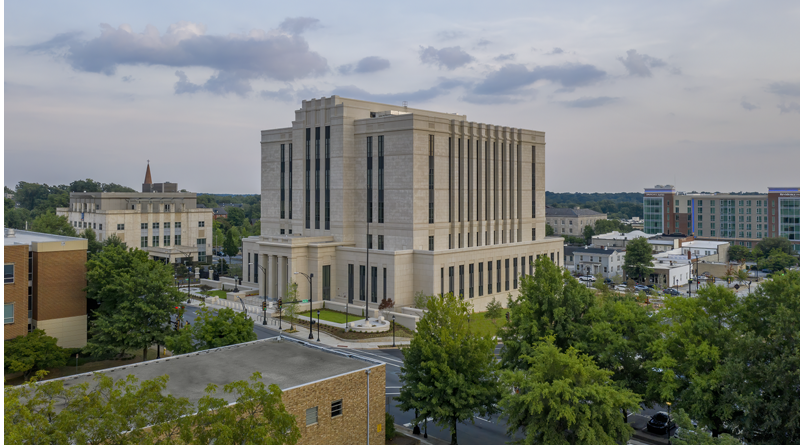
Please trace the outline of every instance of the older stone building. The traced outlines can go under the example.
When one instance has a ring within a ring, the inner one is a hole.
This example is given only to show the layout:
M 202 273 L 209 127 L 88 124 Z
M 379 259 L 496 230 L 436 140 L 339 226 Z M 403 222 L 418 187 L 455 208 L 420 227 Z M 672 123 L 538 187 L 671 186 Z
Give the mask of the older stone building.
M 271 297 L 284 296 L 296 273 L 313 274 L 313 299 L 376 303 L 390 297 L 399 305 L 412 305 L 414 292 L 433 294 L 452 292 L 474 300 L 478 308 L 493 296 L 516 295 L 520 275 L 531 273 L 530 261 L 543 254 L 562 264 L 563 239 L 545 237 L 544 198 L 545 170 L 545 138 L 543 132 L 471 122 L 465 116 L 334 97 L 303 101 L 290 127 L 261 131 L 262 196 L 261 236 L 244 239 L 245 281 L 259 285 L 262 293 Z M 299 296 L 309 295 L 308 280 L 297 280 Z
M 32 329 L 43 329 L 47 335 L 57 338 L 59 346 L 73 348 L 86 346 L 87 337 L 87 309 L 85 267 L 88 243 L 86 239 L 10 229 L 4 229 L 4 308 L 5 312 L 4 327 L 4 338 L 8 340 L 28 333 Z
M 546 222 L 553 228 L 556 235 L 565 236 L 573 236 L 582 237 L 584 228 L 588 226 L 592 228 L 597 220 L 607 220 L 607 214 L 601 213 L 590 209 L 570 208 L 562 208 L 546 207 Z
M 172 263 L 184 261 L 190 257 L 194 261 L 205 262 L 213 234 L 213 214 L 211 209 L 197 207 L 196 193 L 180 192 L 176 183 L 152 183 L 149 162 L 141 193 L 117 192 L 71 192 L 69 208 L 57 208 L 57 215 L 66 217 L 79 233 L 90 227 L 97 233 L 98 240 L 101 241 L 114 234 L 129 246 L 145 250 L 153 258 Z

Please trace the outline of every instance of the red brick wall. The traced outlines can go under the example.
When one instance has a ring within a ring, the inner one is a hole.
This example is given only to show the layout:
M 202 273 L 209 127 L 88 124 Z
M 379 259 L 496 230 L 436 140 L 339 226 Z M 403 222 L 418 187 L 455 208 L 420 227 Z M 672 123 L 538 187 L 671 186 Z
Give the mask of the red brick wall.
M 86 286 L 86 273 L 85 264 L 87 259 L 86 250 L 73 250 L 75 251 L 33 252 L 33 271 L 34 287 L 33 291 L 34 305 L 34 311 L 33 318 L 39 321 L 78 316 L 87 314 L 87 305 L 86 294 L 83 290 Z
M 13 284 L 4 284 L 4 304 L 14 303 L 14 324 L 4 324 L 4 339 L 8 340 L 18 336 L 27 334 L 28 320 L 27 308 L 28 282 L 28 245 L 13 245 L 4 247 L 4 264 L 14 263 L 15 267 L 15 279 Z

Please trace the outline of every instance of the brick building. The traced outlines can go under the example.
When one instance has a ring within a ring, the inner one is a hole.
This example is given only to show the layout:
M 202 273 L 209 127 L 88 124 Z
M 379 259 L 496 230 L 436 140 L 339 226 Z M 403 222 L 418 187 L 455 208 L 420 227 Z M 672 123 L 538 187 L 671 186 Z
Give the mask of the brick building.
M 47 335 L 57 338 L 59 347 L 84 347 L 87 339 L 87 301 L 84 289 L 86 285 L 85 270 L 88 243 L 86 239 L 10 229 L 5 229 L 4 238 L 4 339 L 8 340 L 27 333 L 36 328 L 44 330 Z
M 289 338 L 283 337 L 266 339 L 147 362 L 147 366 L 130 365 L 113 369 L 112 377 L 118 379 L 133 375 L 141 381 L 167 374 L 170 378 L 165 391 L 177 397 L 185 397 L 195 404 L 204 395 L 207 384 L 214 384 L 220 387 L 235 381 L 246 380 L 255 372 L 260 372 L 264 385 L 277 384 L 283 392 L 282 401 L 289 413 L 295 416 L 301 435 L 299 445 L 321 444 L 381 445 L 385 443 L 385 391 L 386 365 L 382 362 L 370 360 Z M 93 381 L 93 372 L 65 378 L 72 385 Z M 234 403 L 235 396 L 218 391 L 215 395 Z

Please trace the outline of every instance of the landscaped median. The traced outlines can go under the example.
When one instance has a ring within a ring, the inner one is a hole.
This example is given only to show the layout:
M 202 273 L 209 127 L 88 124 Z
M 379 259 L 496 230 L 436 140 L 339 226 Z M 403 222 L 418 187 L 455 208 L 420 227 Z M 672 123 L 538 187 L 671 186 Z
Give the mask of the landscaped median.
M 313 310 L 314 320 L 313 330 L 317 331 L 318 327 L 320 331 L 342 340 L 361 340 L 391 337 L 392 331 L 369 333 L 356 332 L 345 329 L 345 313 L 324 309 L 320 309 L 320 323 L 317 327 L 316 309 Z M 307 311 L 292 319 L 284 316 L 282 322 L 285 327 L 293 323 L 308 329 L 310 323 L 308 318 L 309 312 Z M 397 338 L 413 338 L 414 332 L 397 323 L 394 331 Z M 351 314 L 346 317 L 348 323 L 364 319 Z M 277 317 L 277 313 L 272 316 Z

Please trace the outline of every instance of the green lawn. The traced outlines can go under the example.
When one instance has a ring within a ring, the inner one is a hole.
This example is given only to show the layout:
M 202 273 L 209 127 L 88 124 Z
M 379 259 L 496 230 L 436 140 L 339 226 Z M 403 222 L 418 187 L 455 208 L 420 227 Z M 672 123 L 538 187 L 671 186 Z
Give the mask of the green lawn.
M 218 297 L 222 299 L 227 299 L 227 294 L 225 291 L 219 290 L 214 290 L 212 291 L 200 291 L 200 294 L 208 296 L 214 296 Z
M 485 317 L 485 313 L 475 313 L 470 315 L 470 326 L 473 331 L 481 335 L 490 334 L 494 336 L 498 328 L 506 325 L 505 312 L 504 310 L 503 316 L 495 320 L 496 326 L 493 324 L 491 320 Z
M 321 309 L 319 318 L 322 320 L 338 323 L 344 324 L 346 319 L 346 314 L 342 312 L 339 312 L 326 309 Z M 355 315 L 351 314 L 347 316 L 347 322 L 350 322 L 362 319 L 362 317 Z M 306 312 L 300 313 L 298 315 L 309 317 L 309 313 L 307 310 Z M 317 312 L 316 308 L 313 312 L 313 317 L 316 321 L 317 316 Z

